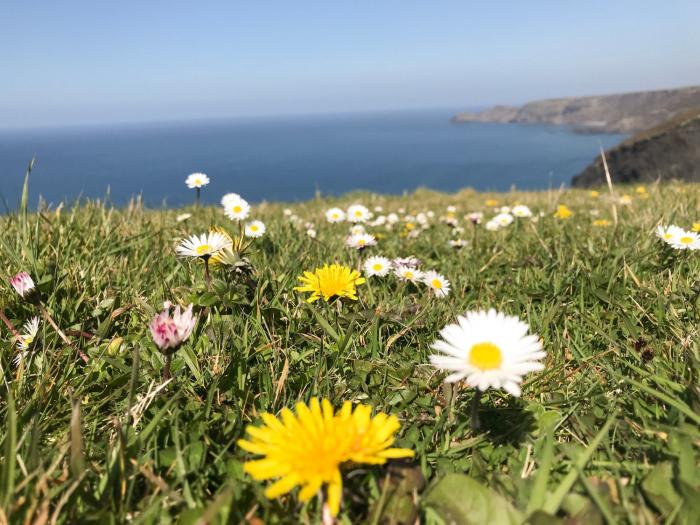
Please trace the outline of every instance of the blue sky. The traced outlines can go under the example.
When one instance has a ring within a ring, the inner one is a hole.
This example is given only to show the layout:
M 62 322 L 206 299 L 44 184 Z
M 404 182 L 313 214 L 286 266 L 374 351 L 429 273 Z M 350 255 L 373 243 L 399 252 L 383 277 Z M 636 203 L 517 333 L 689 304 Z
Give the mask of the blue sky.
M 307 113 L 433 108 L 468 108 L 496 103 L 521 103 L 535 98 L 603 93 L 700 84 L 700 2 L 695 1 L 510 1 L 493 2 L 405 0 L 193 1 L 83 1 L 39 2 L 4 0 L 0 22 L 0 127 L 55 125 Z

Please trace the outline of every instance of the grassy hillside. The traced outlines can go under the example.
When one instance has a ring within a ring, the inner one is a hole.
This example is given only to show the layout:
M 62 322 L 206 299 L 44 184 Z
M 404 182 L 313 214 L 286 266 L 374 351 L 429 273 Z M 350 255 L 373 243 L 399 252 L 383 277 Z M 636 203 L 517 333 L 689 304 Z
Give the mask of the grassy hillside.
M 698 251 L 673 251 L 654 235 L 656 225 L 674 223 L 687 228 L 700 220 L 700 188 L 690 185 L 667 185 L 636 193 L 634 188 L 617 188 L 627 204 L 585 191 L 489 194 L 466 191 L 452 195 L 421 191 L 403 198 L 360 194 L 290 205 L 255 205 L 251 216 L 266 223 L 266 235 L 252 241 L 246 264 L 212 268 L 212 290 L 206 286 L 203 263 L 176 257 L 175 247 L 181 239 L 219 225 L 235 237 L 239 227 L 215 207 L 149 211 L 137 203 L 115 210 L 96 202 L 0 217 L 2 264 L 1 308 L 8 321 L 2 327 L 0 418 L 2 468 L 0 478 L 1 523 L 318 523 L 325 493 L 301 503 L 298 490 L 271 500 L 262 493 L 271 481 L 254 481 L 242 465 L 256 456 L 237 445 L 249 425 L 260 426 L 263 412 L 274 414 L 318 395 L 339 409 L 346 399 L 398 417 L 401 424 L 394 446 L 412 449 L 416 457 L 375 465 L 344 464 L 340 523 L 522 523 L 530 515 L 530 523 L 697 523 L 699 514 L 700 366 L 698 335 L 700 289 Z M 489 388 L 480 400 L 481 429 L 473 430 L 469 412 L 475 390 L 463 383 L 444 384 L 445 373 L 429 365 L 430 348 L 443 327 L 468 310 L 492 308 L 520 318 L 543 340 L 545 370 L 525 375 L 520 398 Z M 357 269 L 368 256 L 415 257 L 450 280 L 452 292 L 440 299 L 424 285 L 401 282 L 394 276 L 372 277 L 357 287 L 357 301 L 305 303 L 308 294 L 294 291 L 301 273 L 334 261 Z M 199 322 L 172 360 L 173 379 L 161 389 L 164 361 L 150 334 L 149 324 L 165 301 L 193 306 Z M 41 291 L 41 300 L 71 345 L 67 345 L 43 317 L 31 351 L 15 366 L 16 342 L 7 324 L 18 329 L 39 311 L 6 283 L 21 270 L 29 272 Z M 402 220 L 392 226 L 366 226 L 378 243 L 362 253 L 344 246 L 350 225 L 325 221 L 325 210 L 361 202 L 378 216 L 396 212 Z M 496 206 L 527 204 L 535 214 L 494 232 L 463 217 L 476 210 L 491 218 Z M 456 206 L 457 232 L 439 219 L 448 215 L 447 206 Z M 434 211 L 424 230 L 410 215 Z M 568 219 L 553 216 L 559 203 L 574 212 Z M 467 242 L 460 250 L 447 243 L 457 237 Z

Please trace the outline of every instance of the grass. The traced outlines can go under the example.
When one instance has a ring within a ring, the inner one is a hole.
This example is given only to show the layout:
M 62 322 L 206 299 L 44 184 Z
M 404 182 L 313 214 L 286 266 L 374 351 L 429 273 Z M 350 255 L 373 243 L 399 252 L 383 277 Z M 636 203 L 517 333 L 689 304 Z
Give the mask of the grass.
M 697 523 L 699 519 L 700 363 L 698 340 L 699 263 L 696 253 L 671 252 L 652 233 L 658 223 L 689 226 L 700 217 L 700 187 L 674 184 L 648 188 L 648 197 L 617 208 L 618 226 L 592 227 L 592 208 L 611 220 L 609 201 L 586 192 L 479 194 L 467 190 L 450 196 L 422 190 L 400 198 L 360 193 L 288 206 L 303 220 L 296 226 L 282 212 L 283 204 L 256 205 L 253 216 L 266 222 L 268 234 L 254 243 L 249 258 L 252 273 L 214 271 L 214 290 L 206 290 L 202 266 L 175 257 L 177 240 L 217 225 L 236 230 L 218 209 L 147 210 L 136 201 L 119 210 L 98 201 L 26 213 L 26 199 L 18 212 L 0 217 L 3 283 L 20 270 L 28 271 L 40 287 L 45 305 L 73 343 L 89 356 L 86 364 L 42 321 L 34 356 L 18 368 L 11 363 L 16 353 L 13 335 L 2 326 L 0 414 L 1 418 L 0 523 L 317 523 L 322 515 L 318 497 L 300 505 L 295 494 L 271 501 L 263 497 L 264 486 L 242 472 L 247 455 L 235 443 L 265 410 L 273 413 L 314 396 L 328 397 L 338 408 L 343 400 L 366 403 L 399 417 L 403 425 L 396 445 L 416 450 L 416 460 L 345 469 L 341 523 L 576 523 Z M 471 430 L 469 416 L 472 388 L 442 384 L 442 375 L 426 363 L 438 331 L 465 310 L 491 307 L 522 318 L 542 337 L 547 354 L 545 371 L 527 376 L 520 399 L 489 389 L 482 398 L 481 431 Z M 444 300 L 386 277 L 359 287 L 359 301 L 344 303 L 340 312 L 322 304 L 308 305 L 293 289 L 301 272 L 335 260 L 358 268 L 362 257 L 343 246 L 347 224 L 326 224 L 322 213 L 333 204 L 345 207 L 355 201 L 388 211 L 436 211 L 430 228 L 415 238 L 401 235 L 403 223 L 391 230 L 369 228 L 381 234 L 373 253 L 394 257 L 414 255 L 452 281 L 452 293 Z M 195 305 L 201 322 L 173 359 L 174 382 L 160 390 L 163 363 L 146 326 L 165 300 Z M 461 215 L 484 207 L 487 196 L 506 204 L 523 203 L 545 214 L 536 221 L 519 221 L 500 231 L 473 230 Z M 37 312 L 7 285 L 0 287 L 1 311 L 17 329 Z M 448 204 L 454 204 L 470 245 L 458 251 L 448 246 L 451 229 L 437 220 Z M 551 217 L 558 203 L 566 203 L 575 214 L 565 221 Z M 304 221 L 314 222 L 317 239 L 305 236 Z M 174 220 L 184 210 L 193 214 L 184 222 Z

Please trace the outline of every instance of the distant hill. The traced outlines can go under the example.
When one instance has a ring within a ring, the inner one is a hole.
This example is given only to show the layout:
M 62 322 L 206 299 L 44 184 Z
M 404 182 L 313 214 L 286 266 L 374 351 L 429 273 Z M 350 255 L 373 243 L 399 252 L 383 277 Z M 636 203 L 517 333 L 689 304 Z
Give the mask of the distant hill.
M 614 182 L 650 182 L 659 179 L 674 179 L 696 182 L 700 181 L 700 107 L 680 114 L 657 126 L 638 133 L 605 153 L 611 176 Z M 602 162 L 599 157 L 580 174 L 572 178 L 572 185 L 578 187 L 588 187 L 604 184 L 605 178 Z
M 579 131 L 633 133 L 656 126 L 682 112 L 695 108 L 700 108 L 700 86 L 682 88 L 610 95 L 550 99 L 531 102 L 521 107 L 497 106 L 478 113 L 459 113 L 452 118 L 453 123 L 478 122 L 521 123 L 567 125 Z

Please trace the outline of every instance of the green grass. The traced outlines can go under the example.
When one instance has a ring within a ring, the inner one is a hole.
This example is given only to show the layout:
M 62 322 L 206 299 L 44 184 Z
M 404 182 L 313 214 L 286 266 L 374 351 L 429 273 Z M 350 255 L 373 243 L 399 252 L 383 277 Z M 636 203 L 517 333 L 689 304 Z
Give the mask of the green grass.
M 242 464 L 249 456 L 235 445 L 248 424 L 259 422 L 259 416 L 316 396 L 328 397 L 337 408 L 345 400 L 368 403 L 401 419 L 398 445 L 416 450 L 415 460 L 345 469 L 341 523 L 524 523 L 687 523 L 700 522 L 700 403 L 698 338 L 700 287 L 698 253 L 672 253 L 652 233 L 658 223 L 688 226 L 700 219 L 700 187 L 675 184 L 649 188 L 649 197 L 618 208 L 619 224 L 596 229 L 590 209 L 612 220 L 610 202 L 581 191 L 495 194 L 501 204 L 525 203 L 545 215 L 537 221 L 519 221 L 500 232 L 474 231 L 461 217 L 468 211 L 485 210 L 486 195 L 467 191 L 452 195 L 421 191 L 403 198 L 358 194 L 288 206 L 303 220 L 298 227 L 286 219 L 279 204 L 256 205 L 253 215 L 267 223 L 268 234 L 253 244 L 251 278 L 216 270 L 213 293 L 206 290 L 201 265 L 176 258 L 173 246 L 183 237 L 219 225 L 236 231 L 219 209 L 147 210 L 136 203 L 119 210 L 96 202 L 0 217 L 1 309 L 17 329 L 37 312 L 6 284 L 12 274 L 26 269 L 39 284 L 45 304 L 72 342 L 90 356 L 87 365 L 42 321 L 34 357 L 19 369 L 11 363 L 16 353 L 12 334 L 2 325 L 0 416 L 1 424 L 0 523 L 318 523 L 321 513 L 318 497 L 301 506 L 294 493 L 273 502 L 263 498 L 264 486 L 243 473 Z M 527 376 L 520 399 L 490 389 L 482 399 L 482 430 L 474 433 L 468 420 L 473 389 L 442 384 L 443 375 L 426 364 L 438 331 L 465 310 L 491 307 L 522 318 L 543 340 L 547 354 L 545 371 Z M 452 281 L 452 294 L 443 300 L 388 278 L 359 287 L 359 301 L 344 303 L 340 314 L 322 304 L 308 305 L 293 289 L 301 272 L 335 260 L 358 268 L 362 257 L 343 246 L 347 224 L 328 225 L 322 216 L 327 207 L 355 203 L 411 212 L 436 211 L 430 228 L 414 239 L 376 227 L 380 245 L 368 251 L 392 257 L 414 255 Z M 156 393 L 164 365 L 146 326 L 165 300 L 195 305 L 201 321 L 173 360 L 174 383 Z M 460 250 L 449 248 L 450 228 L 436 220 L 453 203 L 470 245 Z M 557 203 L 567 203 L 575 215 L 566 221 L 551 217 Z M 304 234 L 303 222 L 313 222 L 319 234 L 314 241 Z M 185 210 L 194 216 L 179 224 L 174 218 Z

